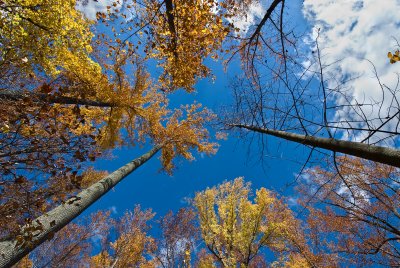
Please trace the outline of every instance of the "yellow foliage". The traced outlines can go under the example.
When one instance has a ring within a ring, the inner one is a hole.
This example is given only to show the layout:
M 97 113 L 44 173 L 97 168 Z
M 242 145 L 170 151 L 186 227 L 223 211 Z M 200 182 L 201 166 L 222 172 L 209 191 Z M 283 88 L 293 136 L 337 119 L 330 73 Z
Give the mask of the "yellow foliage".
M 112 253 L 112 257 L 106 250 L 91 258 L 91 263 L 90 267 L 113 267 L 117 268 L 134 267 L 144 267 L 148 268 L 155 267 L 152 261 L 147 260 L 145 256 L 153 251 L 155 247 L 154 239 L 147 235 L 146 230 L 148 229 L 147 222 L 153 218 L 155 214 L 149 210 L 141 211 L 139 206 L 136 206 L 133 212 L 126 212 L 125 214 L 116 224 L 119 235 L 115 241 L 110 243 L 110 249 Z
M 89 261 L 89 267 L 94 268 L 111 267 L 112 263 L 112 260 L 110 256 L 107 251 L 103 251 L 98 254 L 94 256 L 91 257 Z
M 194 202 L 198 212 L 202 236 L 207 246 L 222 262 L 225 267 L 236 267 L 237 264 L 248 266 L 251 259 L 258 254 L 261 247 L 268 247 L 272 250 L 279 252 L 288 250 L 290 244 L 293 239 L 292 237 L 297 230 L 298 223 L 293 216 L 291 211 L 271 192 L 263 188 L 257 191 L 254 202 L 249 201 L 250 187 L 250 183 L 245 183 L 242 178 L 238 178 L 231 182 L 226 182 L 216 187 L 210 188 L 202 192 L 197 193 L 195 197 Z
M 194 267 L 201 268 L 214 268 L 218 267 L 214 264 L 215 260 L 214 260 L 212 255 L 207 255 L 199 257 L 199 259 L 196 266 Z
M 161 86 L 167 90 L 174 90 L 178 88 L 183 88 L 188 91 L 194 91 L 193 87 L 197 80 L 211 75 L 210 70 L 204 64 L 204 60 L 208 57 L 218 59 L 217 51 L 221 46 L 224 39 L 229 29 L 223 25 L 222 15 L 212 11 L 218 1 L 212 0 L 207 1 L 197 0 L 170 0 L 173 10 L 168 10 L 166 1 L 161 4 L 157 1 L 145 0 L 144 3 L 137 4 L 135 8 L 140 11 L 142 16 L 151 29 L 151 37 L 146 49 L 150 57 L 159 60 L 159 66 L 163 68 L 163 73 L 160 78 Z
M 93 81 L 100 75 L 101 71 L 100 67 L 89 56 L 92 50 L 90 43 L 93 35 L 90 30 L 90 22 L 84 18 L 82 14 L 75 9 L 76 1 L 72 0 L 59 1 L 57 0 L 6 0 L 1 2 L 0 7 L 1 12 L 0 21 L 1 65 L 11 68 L 10 67 L 18 68 L 19 72 L 27 74 L 33 72 L 38 71 L 39 73 L 43 71 L 54 78 L 64 70 L 72 73 L 81 79 L 89 81 Z
M 300 254 L 291 254 L 288 256 L 283 257 L 278 261 L 274 262 L 272 265 L 273 268 L 309 268 L 314 267 L 309 264 L 309 262 Z
M 216 153 L 217 148 L 217 144 L 208 141 L 210 135 L 204 125 L 209 121 L 213 119 L 215 115 L 207 109 L 201 109 L 203 105 L 195 103 L 197 104 L 182 106 L 181 108 L 174 111 L 164 110 L 164 115 L 159 122 L 151 126 L 150 134 L 156 144 L 162 145 L 162 151 L 161 160 L 164 168 L 167 172 L 171 172 L 174 167 L 172 160 L 177 156 L 181 156 L 188 160 L 193 160 L 194 158 L 190 150 L 196 149 L 200 153 L 204 153 L 208 155 Z
M 111 104 L 111 108 L 107 109 L 101 109 L 104 114 L 91 117 L 95 119 L 100 118 L 106 122 L 101 129 L 102 136 L 99 140 L 100 145 L 104 148 L 111 148 L 117 145 L 129 144 L 133 145 L 137 142 L 144 142 L 151 125 L 157 124 L 165 114 L 164 106 L 166 102 L 166 98 L 151 81 L 150 75 L 146 71 L 142 63 L 137 59 L 133 65 L 129 67 L 133 69 L 134 76 L 130 77 L 122 70 L 123 66 L 118 62 L 113 65 L 114 82 L 103 90 L 98 90 L 97 98 Z M 123 130 L 126 135 L 121 134 Z
M 390 63 L 393 64 L 399 61 L 400 61 L 400 51 L 398 50 L 397 49 L 393 55 L 391 52 L 388 52 L 388 55 L 387 55 L 390 60 Z

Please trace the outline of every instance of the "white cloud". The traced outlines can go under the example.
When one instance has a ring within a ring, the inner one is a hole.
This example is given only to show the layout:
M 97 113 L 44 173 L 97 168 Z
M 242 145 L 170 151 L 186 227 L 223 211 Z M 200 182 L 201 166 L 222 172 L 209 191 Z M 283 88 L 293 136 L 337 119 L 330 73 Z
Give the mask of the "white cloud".
M 299 179 L 301 181 L 305 183 L 310 183 L 311 181 L 311 177 L 309 173 L 308 174 L 308 170 L 306 170 L 300 174 L 294 173 L 293 175 L 294 177 Z
M 297 207 L 299 205 L 298 200 L 298 198 L 294 197 L 289 197 L 287 201 L 289 206 L 292 207 Z
M 114 214 L 118 214 L 117 207 L 116 206 L 112 206 L 109 208 L 113 215 Z
M 346 200 L 346 206 L 347 206 L 354 209 L 355 208 L 361 208 L 365 206 L 370 204 L 370 200 L 371 198 L 368 192 L 363 189 L 362 188 L 357 186 L 357 182 L 360 178 L 358 176 L 349 175 L 345 176 L 346 184 L 343 182 L 341 183 L 336 191 L 337 196 L 341 196 L 342 200 Z M 367 179 L 367 177 L 364 178 Z
M 121 8 L 122 4 L 120 4 L 124 1 L 121 1 L 121 3 L 117 3 L 116 2 L 117 6 L 113 7 L 113 3 L 117 1 L 113 0 L 86 0 L 88 1 L 83 0 L 78 2 L 76 8 L 80 11 L 84 13 L 87 18 L 91 20 L 95 20 L 96 18 L 96 14 L 97 12 L 106 13 L 107 11 L 107 6 L 111 6 L 115 9 L 117 9 Z
M 169 248 L 167 249 L 163 244 L 160 248 L 160 256 L 158 257 L 162 262 L 163 263 L 167 263 L 169 262 L 168 258 L 171 258 L 171 251 L 175 254 L 174 257 L 183 256 L 185 255 L 185 251 L 189 245 L 191 249 L 194 242 L 185 238 L 181 238 L 173 242 L 175 243 L 167 246 L 171 246 L 173 248 Z M 194 249 L 196 253 L 196 248 L 194 248 Z
M 240 30 L 239 35 L 244 35 L 248 31 L 251 26 L 255 25 L 258 21 L 260 19 L 264 16 L 265 12 L 265 8 L 257 1 L 254 1 L 248 8 L 248 12 L 244 15 L 238 15 L 228 20 L 233 23 L 235 27 L 239 28 Z
M 396 0 L 335 0 L 304 0 L 303 14 L 314 28 L 308 39 L 304 40 L 315 52 L 315 40 L 319 31 L 319 43 L 323 64 L 327 65 L 340 60 L 340 61 L 330 66 L 325 66 L 326 77 L 335 77 L 336 79 L 327 80 L 327 87 L 336 89 L 344 79 L 351 77 L 360 77 L 343 85 L 349 94 L 352 103 L 367 103 L 384 102 L 380 110 L 375 106 L 361 106 L 362 110 L 368 118 L 383 117 L 387 116 L 390 104 L 389 90 L 385 90 L 385 99 L 383 100 L 382 90 L 374 74 L 373 63 L 382 84 L 394 89 L 397 82 L 397 76 L 395 72 L 399 70 L 399 64 L 390 64 L 387 56 L 387 52 L 396 50 L 396 43 L 393 38 L 400 38 L 399 30 L 400 20 L 398 13 L 400 6 L 400 1 Z M 334 120 L 351 119 L 358 119 L 356 113 L 347 108 L 337 110 Z M 365 137 L 360 135 L 349 137 L 343 132 L 343 138 L 359 140 Z M 385 130 L 393 130 L 397 127 L 394 121 L 390 124 L 385 125 Z M 332 100 L 339 104 L 345 104 L 345 100 L 337 96 Z M 375 127 L 380 125 L 380 121 L 374 121 Z M 357 127 L 365 127 L 362 123 Z M 391 108 L 392 115 L 395 109 Z M 396 97 L 400 97 L 399 92 Z

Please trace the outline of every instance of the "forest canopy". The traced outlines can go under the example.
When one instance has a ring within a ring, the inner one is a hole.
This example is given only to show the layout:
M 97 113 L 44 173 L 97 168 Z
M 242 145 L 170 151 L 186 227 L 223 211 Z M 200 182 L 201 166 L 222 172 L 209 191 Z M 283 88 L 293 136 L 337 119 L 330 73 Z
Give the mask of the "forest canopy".
M 400 99 L 398 66 L 400 46 L 396 39 L 400 22 L 394 11 L 400 7 L 398 1 L 390 0 L 384 5 L 377 0 L 366 1 L 212 0 L 66 0 L 2 0 L 0 7 L 0 267 L 199 267 L 341 267 L 348 264 L 363 267 L 378 265 L 392 267 L 400 266 L 400 194 L 399 167 Z

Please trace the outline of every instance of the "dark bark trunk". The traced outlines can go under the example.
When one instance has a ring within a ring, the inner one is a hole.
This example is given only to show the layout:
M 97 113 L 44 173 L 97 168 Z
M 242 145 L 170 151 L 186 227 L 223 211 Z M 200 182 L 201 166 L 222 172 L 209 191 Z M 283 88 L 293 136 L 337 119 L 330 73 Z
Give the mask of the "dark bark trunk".
M 33 231 L 33 238 L 30 246 L 20 240 L 16 239 L 0 242 L 0 267 L 10 267 L 21 259 L 36 247 L 48 239 L 50 239 L 54 233 L 58 231 L 78 216 L 87 208 L 104 195 L 124 178 L 151 158 L 155 154 L 159 151 L 161 147 L 157 146 L 150 151 L 138 158 L 130 162 L 81 192 L 68 200 L 63 204 L 46 213 L 34 220 L 31 226 L 37 227 L 37 230 Z M 24 234 L 29 226 L 23 226 L 20 233 Z
M 177 35 L 175 25 L 175 19 L 173 14 L 174 10 L 174 8 L 172 0 L 165 0 L 166 8 L 167 24 L 168 22 L 169 31 L 171 32 L 172 40 L 172 50 L 175 57 L 176 58 L 178 57 L 176 49 L 177 49 Z
M 176 34 L 174 18 L 173 11 L 174 7 L 173 6 L 172 0 L 165 0 L 166 7 L 167 23 L 168 21 L 169 30 L 174 37 Z
M 268 19 L 270 19 L 271 15 L 280 2 L 284 2 L 284 0 L 274 0 L 271 4 L 269 8 L 267 10 L 264 16 L 249 39 L 251 43 L 258 34 L 260 34 L 262 27 L 264 26 Z
M 362 158 L 389 165 L 400 168 L 400 150 L 380 146 L 370 145 L 364 143 L 340 140 L 329 138 L 325 138 L 308 136 L 276 130 L 260 128 L 255 126 L 251 126 L 238 124 L 231 124 L 232 127 L 242 128 L 261 133 L 273 136 L 302 144 L 342 153 Z
M 67 104 L 84 105 L 100 107 L 114 107 L 115 105 L 111 103 L 98 101 L 89 100 L 63 96 L 55 96 L 42 93 L 25 91 L 19 90 L 0 90 L 0 100 L 15 101 L 19 101 L 28 100 L 34 102 L 39 102 L 55 104 Z

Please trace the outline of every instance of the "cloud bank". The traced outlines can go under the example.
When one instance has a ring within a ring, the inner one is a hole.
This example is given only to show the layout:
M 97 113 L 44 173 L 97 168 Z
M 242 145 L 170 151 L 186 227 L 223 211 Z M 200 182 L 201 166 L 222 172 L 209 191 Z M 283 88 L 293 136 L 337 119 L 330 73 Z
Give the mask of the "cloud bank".
M 390 64 L 387 56 L 387 52 L 396 50 L 397 45 L 394 38 L 400 39 L 400 17 L 398 13 L 400 6 L 400 1 L 396 0 L 334 0 L 305 0 L 303 6 L 303 15 L 314 29 L 304 41 L 309 47 L 311 56 L 311 50 L 316 51 L 315 42 L 319 31 L 318 42 L 321 50 L 322 60 L 327 79 L 326 84 L 328 88 L 346 90 L 352 104 L 357 102 L 364 104 L 382 103 L 381 110 L 375 105 L 364 105 L 360 107 L 360 114 L 364 113 L 367 118 L 386 117 L 395 113 L 397 108 L 391 103 L 392 98 L 388 89 L 395 89 L 398 79 L 396 74 L 400 69 L 400 64 Z M 342 120 L 356 120 L 362 118 L 355 112 L 348 108 L 343 108 L 336 111 L 333 121 Z M 362 140 L 367 134 L 357 134 L 350 137 L 343 131 L 343 139 Z M 341 104 L 346 104 L 346 99 L 337 95 L 331 101 Z M 397 128 L 395 120 L 385 125 L 384 129 L 393 130 Z M 376 127 L 381 124 L 381 120 L 375 120 L 371 123 Z M 361 123 L 353 123 L 353 127 L 366 127 Z M 380 84 L 375 76 L 374 66 L 379 77 Z M 346 82 L 343 86 L 343 81 L 357 77 L 359 78 Z M 384 138 L 376 136 L 371 142 Z M 399 92 L 396 97 L 400 97 Z

